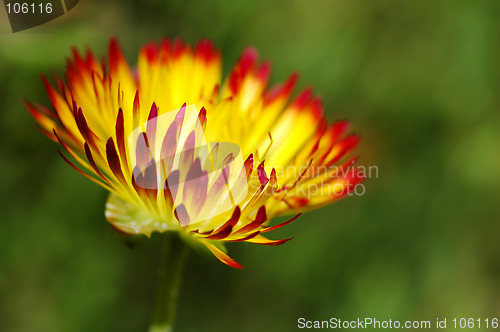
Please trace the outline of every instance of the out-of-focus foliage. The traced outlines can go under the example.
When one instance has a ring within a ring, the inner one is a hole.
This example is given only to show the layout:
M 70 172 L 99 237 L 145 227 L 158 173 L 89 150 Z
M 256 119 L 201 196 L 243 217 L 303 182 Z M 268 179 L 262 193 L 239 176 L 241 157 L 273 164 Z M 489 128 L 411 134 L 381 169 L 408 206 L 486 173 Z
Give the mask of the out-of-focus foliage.
M 38 73 L 62 72 L 71 47 L 90 48 L 97 54 L 104 54 L 110 36 L 118 36 L 129 60 L 134 61 L 140 44 L 166 36 L 180 36 L 191 42 L 209 36 L 223 52 L 225 73 L 230 69 L 245 46 L 254 44 L 274 65 L 272 82 L 283 81 L 292 70 L 301 72 L 301 87 L 310 83 L 323 98 L 329 119 L 350 118 L 356 132 L 362 133 L 361 164 L 378 166 L 378 176 L 366 181 L 366 194 L 305 215 L 274 236 L 295 236 L 295 240 L 276 248 L 247 245 L 230 246 L 231 254 L 247 267 L 242 272 L 192 254 L 188 263 L 181 295 L 177 327 L 179 331 L 235 331 L 282 331 L 295 330 L 299 316 L 312 319 L 374 317 L 380 320 L 434 320 L 438 317 L 493 317 L 500 312 L 500 155 L 499 151 L 500 133 L 500 42 L 499 3 L 491 1 L 189 1 L 100 1 L 82 0 L 73 11 L 50 23 L 21 33 L 0 33 L 0 172 L 2 215 L 0 223 L 0 331 L 145 331 L 150 316 L 160 245 L 157 235 L 133 249 L 127 248 L 106 223 L 103 212 L 106 192 L 72 170 L 57 156 L 56 145 L 43 137 L 21 103 L 23 97 L 48 103 Z

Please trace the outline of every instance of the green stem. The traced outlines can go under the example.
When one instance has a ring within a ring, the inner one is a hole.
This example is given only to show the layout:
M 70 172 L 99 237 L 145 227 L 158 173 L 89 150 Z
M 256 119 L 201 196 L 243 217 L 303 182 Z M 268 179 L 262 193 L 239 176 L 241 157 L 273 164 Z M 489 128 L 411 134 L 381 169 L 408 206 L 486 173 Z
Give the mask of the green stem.
M 162 258 L 159 270 L 158 280 L 153 317 L 149 332 L 171 332 L 173 328 L 173 322 L 175 317 L 176 307 L 184 262 L 187 256 L 188 248 L 177 232 L 165 232 L 164 246 L 162 254 Z

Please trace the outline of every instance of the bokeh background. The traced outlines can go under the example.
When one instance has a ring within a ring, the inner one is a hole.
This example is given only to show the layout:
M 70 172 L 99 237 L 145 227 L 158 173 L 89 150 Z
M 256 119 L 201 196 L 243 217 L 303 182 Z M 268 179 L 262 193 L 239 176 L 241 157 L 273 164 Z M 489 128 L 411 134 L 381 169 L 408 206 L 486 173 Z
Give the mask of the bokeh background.
M 204 1 L 182 0 L 102 1 L 82 0 L 71 12 L 45 25 L 14 34 L 9 32 L 5 16 L 0 16 L 4 30 L 0 34 L 0 207 L 0 331 L 145 331 L 149 322 L 161 242 L 158 235 L 131 250 L 116 236 L 104 219 L 105 191 L 73 171 L 57 155 L 56 144 L 43 137 L 21 102 L 22 98 L 48 103 L 38 74 L 62 73 L 72 45 L 104 56 L 110 36 L 118 36 L 129 61 L 135 62 L 139 46 L 150 40 L 179 36 L 194 44 L 200 37 L 210 37 L 223 52 L 225 74 L 229 71 L 246 45 L 257 46 L 262 57 L 273 61 L 272 82 L 278 83 L 294 70 L 301 72 L 301 86 L 311 85 L 323 98 L 329 120 L 348 118 L 363 138 L 359 151 L 361 165 L 378 165 L 379 174 L 366 182 L 366 195 L 350 198 L 306 215 L 272 235 L 276 238 L 295 236 L 294 240 L 278 248 L 247 244 L 229 246 L 230 254 L 246 267 L 238 271 L 194 254 L 190 256 L 183 282 L 176 327 L 178 331 L 288 331 L 297 329 L 298 317 L 315 320 L 373 317 L 382 320 L 432 320 L 439 318 L 491 318 L 500 316 L 500 94 L 500 42 L 499 1 L 283 1 Z

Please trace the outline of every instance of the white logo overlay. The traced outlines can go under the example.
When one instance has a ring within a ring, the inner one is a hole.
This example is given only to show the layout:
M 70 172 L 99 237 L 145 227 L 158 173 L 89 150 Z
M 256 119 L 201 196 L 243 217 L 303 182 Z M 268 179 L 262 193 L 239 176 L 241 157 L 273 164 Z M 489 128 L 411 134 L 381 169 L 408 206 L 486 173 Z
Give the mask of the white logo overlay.
M 244 162 L 239 146 L 229 142 L 207 142 L 199 115 L 201 111 L 194 105 L 190 105 L 154 117 L 133 130 L 128 139 L 131 166 L 135 186 L 143 189 L 147 192 L 167 188 L 171 195 L 177 218 L 182 226 L 208 220 L 227 211 L 231 211 L 247 197 L 249 191 Z

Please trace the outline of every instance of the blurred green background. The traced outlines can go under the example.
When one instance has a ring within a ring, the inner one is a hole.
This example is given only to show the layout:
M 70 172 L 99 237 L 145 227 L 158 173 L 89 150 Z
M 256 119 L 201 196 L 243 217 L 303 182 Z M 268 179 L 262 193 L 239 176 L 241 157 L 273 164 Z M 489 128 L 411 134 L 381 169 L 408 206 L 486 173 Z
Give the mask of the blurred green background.
M 301 72 L 301 86 L 310 85 L 323 97 L 328 119 L 350 118 L 354 131 L 363 136 L 359 151 L 361 165 L 377 165 L 379 177 L 367 180 L 365 196 L 348 198 L 328 207 L 309 213 L 271 236 L 275 238 L 295 236 L 294 240 L 278 248 L 246 244 L 229 246 L 230 254 L 246 267 L 238 271 L 194 254 L 189 258 L 183 283 L 176 326 L 178 331 L 288 331 L 297 329 L 298 317 L 315 320 L 373 317 L 382 320 L 432 320 L 439 318 L 500 318 L 500 150 L 500 65 L 500 2 L 490 1 L 211 1 L 174 0 L 106 1 L 81 0 L 76 9 L 48 24 L 12 35 L 2 15 L 4 31 L 0 35 L 0 172 L 2 217 L 0 223 L 0 331 L 145 331 L 149 322 L 161 242 L 157 236 L 131 250 L 115 235 L 103 217 L 106 191 L 76 173 L 57 156 L 56 145 L 44 137 L 20 102 L 24 98 L 49 104 L 38 74 L 62 73 L 72 45 L 104 56 L 110 36 L 118 36 L 130 62 L 135 63 L 139 45 L 166 36 L 180 36 L 193 43 L 202 37 L 210 37 L 223 52 L 225 73 L 229 71 L 245 46 L 256 45 L 262 57 L 273 61 L 272 83 L 282 81 L 291 71 Z

